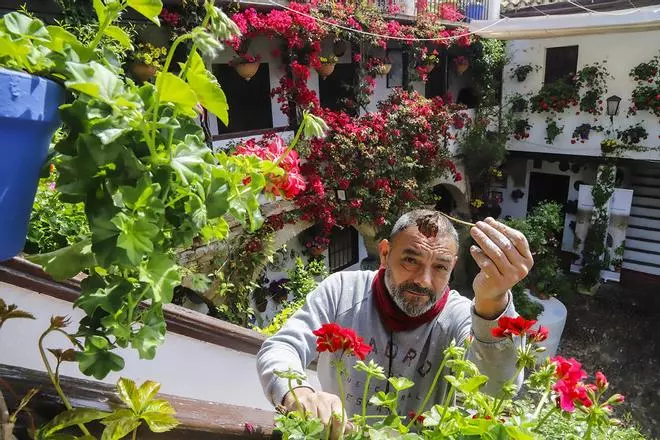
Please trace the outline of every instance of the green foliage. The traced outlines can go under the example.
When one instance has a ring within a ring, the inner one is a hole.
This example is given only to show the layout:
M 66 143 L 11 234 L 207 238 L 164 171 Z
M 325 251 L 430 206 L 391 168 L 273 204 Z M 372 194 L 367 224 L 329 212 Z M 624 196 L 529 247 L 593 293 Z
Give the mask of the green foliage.
M 260 328 L 254 328 L 259 332 L 267 336 L 271 336 L 278 332 L 291 316 L 304 305 L 308 294 L 312 292 L 318 284 L 318 279 L 324 279 L 328 274 L 327 268 L 323 260 L 312 260 L 306 265 L 300 257 L 298 257 L 294 268 L 288 271 L 289 280 L 284 284 L 284 288 L 293 294 L 294 298 L 290 301 L 284 304 L 283 308 L 274 316 L 272 320 L 266 327 Z
M 529 213 L 525 219 L 512 219 L 507 222 L 508 225 L 522 232 L 527 239 L 534 258 L 534 266 L 529 274 L 519 285 L 527 286 L 537 294 L 564 297 L 572 291 L 569 279 L 560 268 L 560 263 L 557 251 L 560 247 L 560 233 L 563 229 L 564 221 L 560 205 L 554 202 L 546 202 L 537 206 Z M 518 302 L 530 317 L 536 312 L 536 307 L 531 307 L 522 300 L 522 294 L 517 294 Z
M 48 253 L 72 245 L 89 237 L 90 232 L 84 210 L 84 205 L 80 203 L 76 204 L 65 203 L 61 201 L 60 194 L 55 188 L 56 174 L 51 174 L 49 178 L 41 180 L 38 187 L 29 225 L 24 251 L 29 254 Z
M 476 120 L 467 130 L 460 139 L 458 145 L 458 152 L 465 169 L 467 175 L 474 189 L 472 193 L 481 194 L 479 190 L 485 186 L 490 176 L 490 170 L 500 165 L 505 159 L 507 154 L 506 145 L 507 137 L 506 133 L 489 131 L 487 125 L 487 121 Z
M 146 381 L 139 387 L 130 379 L 121 378 L 117 384 L 117 390 L 120 398 L 127 407 L 120 407 L 111 412 L 85 408 L 74 408 L 61 413 L 36 432 L 35 440 L 60 440 L 64 439 L 79 440 L 94 440 L 95 436 L 87 435 L 80 437 L 62 434 L 61 431 L 74 426 L 84 426 L 87 422 L 100 421 L 105 427 L 102 433 L 101 440 L 119 440 L 134 432 L 145 422 L 153 433 L 161 433 L 174 429 L 179 423 L 173 416 L 175 412 L 171 405 L 166 400 L 154 398 L 160 388 L 160 384 L 150 381 Z
M 24 318 L 29 319 L 35 319 L 35 317 L 30 313 L 19 309 L 15 304 L 11 304 L 7 305 L 4 300 L 0 297 L 0 329 L 7 320 L 12 319 Z
M 508 61 L 506 57 L 505 47 L 506 43 L 504 41 L 493 39 L 481 39 L 481 38 L 471 44 L 468 50 L 471 52 L 470 58 L 472 63 L 471 69 L 475 84 L 477 85 L 480 96 L 480 108 L 497 107 L 500 105 L 500 100 L 502 84 L 502 72 L 504 67 Z
M 515 308 L 518 314 L 529 320 L 536 320 L 543 311 L 544 309 L 543 305 L 530 299 L 525 292 L 524 284 L 518 283 L 511 289 Z
M 549 119 L 545 121 L 547 122 L 546 129 L 546 141 L 548 144 L 552 144 L 557 136 L 563 132 L 563 126 L 559 126 L 554 119 Z

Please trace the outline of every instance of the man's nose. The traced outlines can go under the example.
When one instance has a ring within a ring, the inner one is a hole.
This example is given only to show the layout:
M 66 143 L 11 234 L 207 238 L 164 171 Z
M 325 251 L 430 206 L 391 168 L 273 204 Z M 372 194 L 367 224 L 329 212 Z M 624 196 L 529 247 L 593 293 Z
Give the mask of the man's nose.
M 419 285 L 423 287 L 428 289 L 432 289 L 433 284 L 432 273 L 432 268 L 428 267 L 422 267 L 416 275 L 415 282 Z

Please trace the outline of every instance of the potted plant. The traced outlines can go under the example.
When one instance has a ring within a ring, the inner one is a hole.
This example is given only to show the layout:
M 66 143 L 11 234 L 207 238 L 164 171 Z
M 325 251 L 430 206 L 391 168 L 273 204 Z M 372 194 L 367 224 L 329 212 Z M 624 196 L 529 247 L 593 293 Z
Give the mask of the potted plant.
M 387 57 L 382 58 L 372 58 L 373 62 L 373 69 L 377 75 L 383 76 L 388 75 L 392 68 L 391 60 Z
M 592 128 L 591 124 L 585 123 L 576 127 L 573 132 L 572 137 L 571 143 L 575 144 L 578 140 L 582 143 L 589 139 L 590 132 Z
M 621 131 L 617 131 L 617 138 L 625 144 L 629 146 L 633 146 L 638 144 L 642 140 L 646 140 L 648 137 L 648 132 L 639 122 Z
M 420 64 L 426 72 L 427 74 L 431 72 L 440 61 L 439 52 L 435 48 L 430 54 L 425 46 L 422 50 L 422 54 L 420 58 Z
M 529 73 L 536 69 L 530 64 L 525 64 L 527 65 L 519 65 L 512 69 L 512 78 L 516 78 L 519 82 L 521 82 L 525 81 Z
M 289 289 L 287 288 L 288 278 L 284 278 L 271 282 L 268 288 L 268 292 L 275 303 L 280 304 L 284 302 L 288 298 L 289 294 Z
M 554 119 L 546 119 L 546 135 L 545 139 L 548 144 L 552 144 L 557 136 L 563 132 L 563 126 L 559 126 Z
M 339 57 L 343 56 L 348 48 L 348 43 L 346 40 L 342 39 L 336 39 L 333 43 L 333 52 L 336 57 Z
M 531 127 L 531 126 L 526 118 L 524 119 L 518 119 L 513 122 L 513 128 L 514 138 L 517 140 L 527 139 L 530 135 L 528 131 Z
M 168 51 L 167 47 L 162 47 L 156 46 L 150 43 L 139 43 L 133 53 L 132 58 L 131 70 L 136 79 L 142 82 L 148 81 L 155 77 L 156 73 L 163 68 L 163 64 Z
M 606 139 L 600 142 L 601 150 L 603 154 L 611 154 L 615 152 L 619 143 L 616 140 L 612 139 Z
M 458 56 L 453 60 L 453 64 L 457 73 L 461 76 L 469 67 L 469 60 L 464 56 Z
M 512 111 L 518 113 L 526 111 L 528 106 L 528 101 L 521 95 L 518 94 L 511 98 L 510 102 Z
M 248 81 L 256 74 L 260 66 L 261 57 L 252 55 L 239 53 L 230 63 L 241 77 Z
M 320 65 L 316 69 L 319 75 L 323 80 L 332 74 L 335 68 L 338 58 L 333 55 L 329 55 L 325 57 L 319 57 Z

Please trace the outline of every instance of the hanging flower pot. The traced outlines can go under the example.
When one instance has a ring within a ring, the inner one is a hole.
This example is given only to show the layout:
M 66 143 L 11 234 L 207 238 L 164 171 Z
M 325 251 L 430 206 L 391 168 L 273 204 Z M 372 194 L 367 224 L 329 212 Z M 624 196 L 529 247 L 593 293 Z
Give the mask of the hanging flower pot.
M 345 40 L 335 40 L 335 41 L 333 45 L 333 52 L 335 56 L 340 57 L 344 55 L 348 48 L 348 42 Z
M 377 73 L 382 76 L 388 75 L 392 68 L 392 64 L 390 63 L 385 63 L 378 66 L 377 67 Z
M 248 82 L 257 72 L 261 63 L 254 63 L 249 63 L 239 64 L 234 67 L 238 74 Z
M 150 80 L 156 76 L 157 70 L 155 66 L 150 65 L 143 63 L 133 63 L 131 66 L 131 70 L 133 74 L 136 79 L 142 82 L 146 82 Z
M 317 67 L 317 71 L 319 75 L 322 79 L 325 79 L 332 74 L 335 68 L 336 64 L 337 63 L 323 63 L 318 69 Z
M 64 89 L 55 82 L 25 73 L 0 68 L 0 132 L 5 146 L 0 162 L 0 262 L 9 259 L 17 255 L 23 248 L 39 179 L 39 172 L 46 159 L 51 138 L 60 123 L 58 108 L 64 101 Z
M 435 63 L 428 63 L 424 65 L 424 68 L 427 73 L 431 73 L 434 69 L 436 65 Z
M 453 61 L 456 72 L 460 75 L 461 75 L 467 70 L 469 66 L 469 62 L 467 58 L 463 56 L 457 56 Z
M 312 257 L 317 257 L 321 256 L 325 252 L 327 248 L 319 247 L 311 247 L 310 249 L 309 247 L 309 252 Z
M 260 62 L 261 58 L 259 56 L 255 56 L 244 54 L 240 54 L 231 61 L 230 65 L 232 65 L 235 69 L 238 74 L 248 82 L 257 72 L 260 66 Z

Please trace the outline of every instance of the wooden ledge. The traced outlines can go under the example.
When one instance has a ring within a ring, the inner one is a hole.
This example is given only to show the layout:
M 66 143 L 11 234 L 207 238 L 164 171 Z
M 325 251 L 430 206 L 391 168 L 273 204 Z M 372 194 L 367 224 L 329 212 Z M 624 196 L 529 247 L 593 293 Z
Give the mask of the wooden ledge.
M 164 306 L 164 314 L 168 330 L 189 337 L 216 345 L 251 354 L 257 353 L 266 337 L 252 330 L 214 318 L 186 308 L 172 304 Z M 0 263 L 0 281 L 72 303 L 78 298 L 80 290 L 80 283 L 75 280 L 60 282 L 54 280 L 37 265 L 20 258 L 16 258 Z
M 156 435 L 147 429 L 141 430 L 138 436 L 141 440 L 167 440 L 190 439 L 200 440 L 213 439 L 230 439 L 246 437 L 255 438 L 270 438 L 273 434 L 273 424 L 274 412 L 239 406 L 184 398 L 162 394 L 158 396 L 168 400 L 176 411 L 176 417 L 182 424 L 173 431 Z M 21 397 L 32 387 L 40 390 L 29 406 L 38 427 L 64 409 L 46 373 L 28 369 L 0 364 L 0 378 L 11 391 L 3 390 L 9 407 L 14 409 Z M 110 412 L 113 406 L 121 404 L 113 386 L 93 381 L 63 377 L 60 380 L 62 388 L 74 407 L 91 408 Z M 22 418 L 23 426 L 29 422 Z

